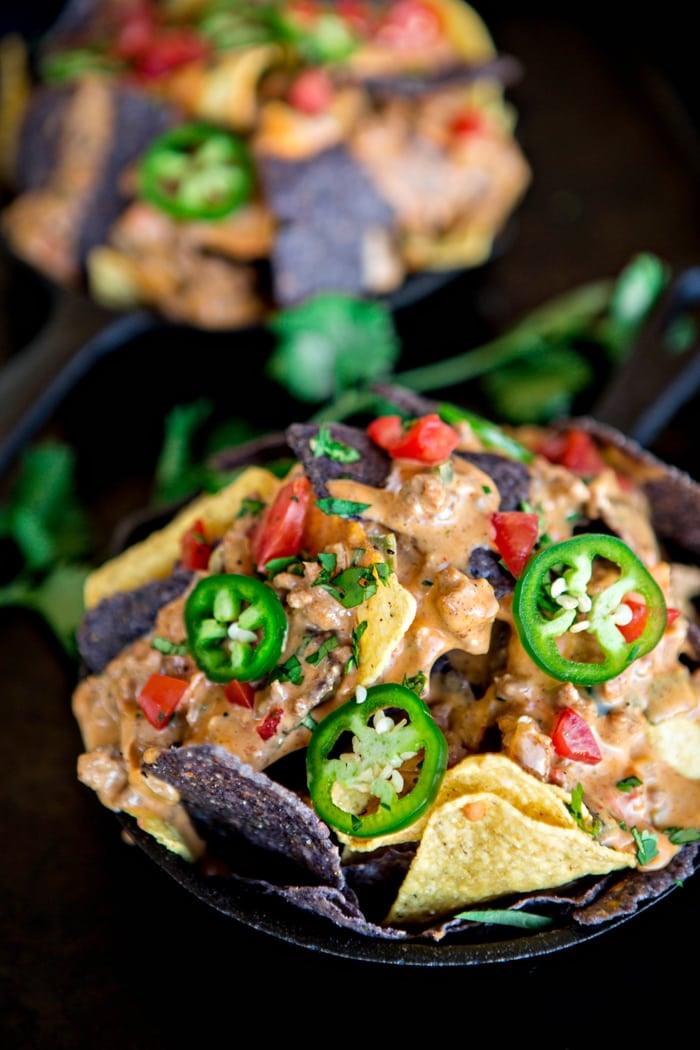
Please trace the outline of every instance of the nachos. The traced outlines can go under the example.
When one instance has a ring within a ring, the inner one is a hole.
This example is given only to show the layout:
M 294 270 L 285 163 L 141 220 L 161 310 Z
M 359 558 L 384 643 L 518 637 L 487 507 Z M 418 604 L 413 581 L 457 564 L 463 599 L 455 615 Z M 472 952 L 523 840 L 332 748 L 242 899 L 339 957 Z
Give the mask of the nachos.
M 72 701 L 84 744 L 77 775 L 150 851 L 173 858 L 229 894 L 245 884 L 375 938 L 442 937 L 463 927 L 470 907 L 535 907 L 567 921 L 598 923 L 628 912 L 692 872 L 700 827 L 700 646 L 695 602 L 700 591 L 697 484 L 612 430 L 584 417 L 542 427 L 502 428 L 468 411 L 390 387 L 380 391 L 392 410 L 364 424 L 293 424 L 266 449 L 270 465 L 261 465 L 254 446 L 220 454 L 217 466 L 238 469 L 235 479 L 217 494 L 198 497 L 161 526 L 94 571 L 86 586 L 86 613 L 77 638 L 85 667 Z
M 288 306 L 323 291 L 389 296 L 417 272 L 457 270 L 484 262 L 530 184 L 530 167 L 515 137 L 516 114 L 505 93 L 519 71 L 516 61 L 499 53 L 480 15 L 461 0 L 368 0 L 363 2 L 198 0 L 77 0 L 68 4 L 37 50 L 38 84 L 28 97 L 9 158 L 13 198 L 1 214 L 2 231 L 14 253 L 62 286 L 87 288 L 98 302 L 113 310 L 150 306 L 169 319 L 217 329 L 256 323 L 273 308 Z

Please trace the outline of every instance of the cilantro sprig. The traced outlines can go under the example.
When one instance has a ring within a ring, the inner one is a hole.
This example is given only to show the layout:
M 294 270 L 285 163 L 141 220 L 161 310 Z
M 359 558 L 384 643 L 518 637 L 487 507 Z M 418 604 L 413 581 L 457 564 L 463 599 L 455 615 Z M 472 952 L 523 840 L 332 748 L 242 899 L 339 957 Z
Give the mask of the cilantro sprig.
M 574 400 L 592 387 L 596 374 L 592 361 L 604 361 L 611 371 L 621 363 L 671 278 L 667 264 L 649 252 L 636 256 L 616 277 L 589 282 L 545 302 L 500 336 L 451 357 L 403 372 L 394 370 L 399 358 L 399 343 L 390 308 L 349 296 L 322 294 L 278 313 L 270 325 L 278 340 L 268 363 L 267 374 L 300 401 L 320 406 L 312 418 L 317 423 L 336 421 L 380 409 L 383 401 L 371 388 L 378 381 L 389 381 L 417 392 L 447 389 L 470 382 L 477 383 L 491 413 L 510 423 L 544 423 L 571 410 Z M 675 334 L 678 339 L 690 337 L 687 331 Z
M 84 611 L 83 590 L 85 580 L 90 570 L 93 547 L 92 529 L 78 489 L 75 451 L 61 442 L 49 441 L 29 448 L 25 453 L 7 501 L 0 509 L 0 538 L 9 553 L 6 562 L 10 569 L 0 582 L 0 606 L 28 609 L 41 616 L 69 657 L 75 658 L 77 654 L 75 634 Z

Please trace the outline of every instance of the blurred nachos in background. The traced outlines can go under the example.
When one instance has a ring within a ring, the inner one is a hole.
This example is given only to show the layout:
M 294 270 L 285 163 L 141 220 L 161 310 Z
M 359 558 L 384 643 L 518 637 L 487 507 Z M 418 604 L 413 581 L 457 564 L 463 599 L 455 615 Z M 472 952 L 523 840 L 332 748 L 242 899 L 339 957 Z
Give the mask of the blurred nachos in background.
M 115 311 L 148 306 L 170 319 L 212 329 L 254 324 L 272 308 L 290 306 L 325 290 L 363 296 L 390 295 L 416 272 L 457 270 L 482 264 L 529 186 L 531 171 L 514 134 L 516 114 L 506 98 L 507 87 L 521 73 L 516 59 L 499 54 L 481 15 L 460 0 L 241 2 L 237 0 L 71 0 L 24 65 L 18 40 L 4 40 L 1 110 L 9 200 L 0 221 L 10 251 L 61 286 L 86 287 L 96 300 Z

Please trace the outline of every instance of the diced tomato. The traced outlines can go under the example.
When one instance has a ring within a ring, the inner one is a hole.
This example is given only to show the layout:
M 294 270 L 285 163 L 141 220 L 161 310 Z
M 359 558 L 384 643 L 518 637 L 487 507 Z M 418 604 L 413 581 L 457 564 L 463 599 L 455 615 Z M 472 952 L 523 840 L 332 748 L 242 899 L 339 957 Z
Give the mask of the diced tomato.
M 301 475 L 292 479 L 281 487 L 274 500 L 264 513 L 251 539 L 251 550 L 258 571 L 263 572 L 268 562 L 275 558 L 295 556 L 300 552 L 305 521 L 312 494 L 311 483 L 306 476 Z
M 212 544 L 208 542 L 203 521 L 199 518 L 183 535 L 181 541 L 181 560 L 184 567 L 193 570 L 202 570 L 207 569 L 212 550 Z
M 459 441 L 459 435 L 453 427 L 442 421 L 437 414 L 432 413 L 421 417 L 405 427 L 400 416 L 384 416 L 376 418 L 367 426 L 367 433 L 375 443 L 386 450 L 394 458 L 404 458 L 432 465 L 445 461 L 449 457 Z
M 255 688 L 249 683 L 233 679 L 224 686 L 224 692 L 228 701 L 233 705 L 249 709 L 254 707 Z
M 146 80 L 156 79 L 184 65 L 205 59 L 211 52 L 210 43 L 189 28 L 184 27 L 170 30 L 153 38 L 145 51 L 136 56 L 134 65 L 136 74 Z
M 648 615 L 648 608 L 645 602 L 641 601 L 629 596 L 625 596 L 624 603 L 631 611 L 632 617 L 628 624 L 617 624 L 618 629 L 628 643 L 631 643 L 639 638 L 642 634 L 646 626 Z
M 358 36 L 365 37 L 370 34 L 376 21 L 376 15 L 371 4 L 365 0 L 337 0 L 334 6 L 334 11 L 350 28 Z
M 444 30 L 442 17 L 436 8 L 422 0 L 397 0 L 389 8 L 378 24 L 374 37 L 379 43 L 395 50 L 415 51 L 427 49 L 444 39 Z
M 598 475 L 607 465 L 592 437 L 587 432 L 576 429 L 571 429 L 562 434 L 554 435 L 546 441 L 537 450 L 551 462 L 563 465 L 574 474 L 583 477 L 590 477 Z
M 286 4 L 285 17 L 291 18 L 294 22 L 303 25 L 310 26 L 318 19 L 322 12 L 322 8 L 316 0 L 291 0 Z
M 486 124 L 484 115 L 476 109 L 470 109 L 459 113 L 454 117 L 450 124 L 450 131 L 455 138 L 466 138 L 480 133 L 485 130 Z
M 146 53 L 157 33 L 157 25 L 155 11 L 150 3 L 146 2 L 136 5 L 123 16 L 123 22 L 119 27 L 112 45 L 112 52 L 118 57 L 126 61 L 132 60 Z
M 670 607 L 667 610 L 667 627 L 673 623 L 680 615 L 680 610 L 676 608 Z
M 334 89 L 332 81 L 326 70 L 320 67 L 311 67 L 301 72 L 292 83 L 287 96 L 290 104 L 299 111 L 312 116 L 324 112 L 329 108 L 334 96 Z
M 188 687 L 188 681 L 164 674 L 154 673 L 148 678 L 137 697 L 138 702 L 150 724 L 157 729 L 162 729 L 166 727 L 177 706 Z
M 504 562 L 514 577 L 519 577 L 531 555 L 539 534 L 539 520 L 537 514 L 523 511 L 502 511 L 492 513 L 490 519 L 494 529 L 496 546 Z
M 255 729 L 262 740 L 267 740 L 275 735 L 283 714 L 283 708 L 274 708 L 265 718 L 261 724 Z
M 558 755 L 586 764 L 594 765 L 601 761 L 602 755 L 592 730 L 586 721 L 574 709 L 567 707 L 561 712 L 557 718 L 551 737 L 554 748 Z

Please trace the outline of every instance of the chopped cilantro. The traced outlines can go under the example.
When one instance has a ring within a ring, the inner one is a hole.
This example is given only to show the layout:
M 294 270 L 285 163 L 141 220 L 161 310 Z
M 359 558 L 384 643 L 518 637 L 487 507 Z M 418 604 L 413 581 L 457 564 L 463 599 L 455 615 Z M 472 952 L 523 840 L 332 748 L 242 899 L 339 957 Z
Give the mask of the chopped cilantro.
M 289 681 L 296 685 L 301 685 L 303 678 L 303 671 L 300 660 L 297 655 L 293 655 L 273 670 L 270 676 L 270 680 Z
M 632 776 L 619 780 L 616 784 L 616 788 L 622 792 L 625 793 L 631 792 L 636 787 L 641 786 L 642 781 L 636 776 Z
M 329 498 L 322 498 L 317 501 L 317 505 L 324 514 L 331 515 L 337 515 L 343 517 L 350 517 L 358 515 L 369 508 L 370 504 L 362 503 L 348 500 Z
M 422 694 L 427 682 L 427 675 L 423 672 L 419 672 L 413 676 L 404 676 L 402 684 L 420 697 Z
M 346 672 L 353 670 L 359 666 L 359 643 L 366 630 L 368 625 L 366 620 L 363 620 L 353 629 L 351 642 L 352 646 L 352 654 L 346 666 Z
M 682 845 L 694 842 L 700 840 L 700 829 L 675 827 L 665 829 L 665 833 L 671 843 L 675 845 Z
M 635 842 L 637 859 L 639 864 L 643 866 L 651 862 L 658 854 L 657 836 L 653 833 L 645 829 L 640 832 L 636 827 L 631 827 L 629 830 Z
M 377 590 L 376 578 L 372 566 L 353 566 L 332 577 L 324 572 L 320 573 L 313 586 L 321 586 L 341 604 L 346 608 L 354 608 L 374 595 Z
M 316 651 L 310 654 L 306 658 L 306 662 L 314 666 L 315 666 L 333 650 L 338 646 L 338 639 L 335 637 L 330 637 L 323 642 Z
M 583 789 L 582 785 L 579 781 L 572 790 L 570 803 L 567 803 L 567 808 L 580 828 L 587 833 L 595 837 L 600 833 L 601 827 L 600 822 L 596 820 L 592 820 L 584 815 L 583 796 Z
M 331 434 L 329 426 L 324 424 L 320 427 L 318 436 L 310 441 L 311 449 L 315 457 L 325 456 L 336 462 L 343 463 L 355 462 L 361 458 L 360 452 L 350 445 L 334 440 Z

